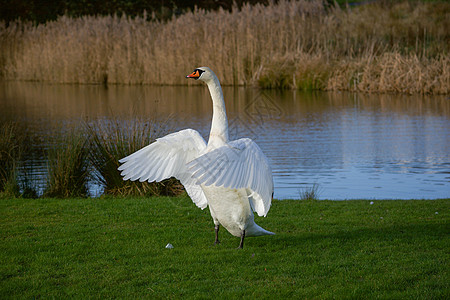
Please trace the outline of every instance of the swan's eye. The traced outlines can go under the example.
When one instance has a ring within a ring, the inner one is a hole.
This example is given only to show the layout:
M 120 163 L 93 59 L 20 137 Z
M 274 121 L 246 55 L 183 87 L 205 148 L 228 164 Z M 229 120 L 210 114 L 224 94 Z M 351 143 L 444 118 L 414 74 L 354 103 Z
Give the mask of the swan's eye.
M 188 78 L 193 78 L 197 80 L 198 78 L 199 80 L 199 78 L 204 71 L 204 70 L 199 69 L 195 69 L 192 74 L 185 76 Z

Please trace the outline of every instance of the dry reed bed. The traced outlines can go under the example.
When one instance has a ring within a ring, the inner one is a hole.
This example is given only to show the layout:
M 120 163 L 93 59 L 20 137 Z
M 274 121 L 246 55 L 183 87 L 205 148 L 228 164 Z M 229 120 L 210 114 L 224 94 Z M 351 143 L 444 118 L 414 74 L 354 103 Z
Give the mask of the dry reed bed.
M 245 6 L 240 10 L 207 12 L 200 10 L 187 13 L 164 23 L 142 17 L 131 18 L 114 16 L 71 18 L 64 16 L 53 22 L 37 26 L 20 22 L 0 26 L 1 52 L 0 56 L 1 78 L 8 80 L 31 80 L 64 83 L 150 84 L 188 84 L 183 75 L 197 66 L 208 65 L 218 74 L 225 85 L 256 85 L 267 88 L 286 88 L 441 94 L 448 94 L 450 83 L 448 47 L 450 22 L 450 3 L 399 3 L 388 6 L 373 4 L 350 9 L 327 7 L 319 0 L 302 1 L 281 1 L 277 4 Z

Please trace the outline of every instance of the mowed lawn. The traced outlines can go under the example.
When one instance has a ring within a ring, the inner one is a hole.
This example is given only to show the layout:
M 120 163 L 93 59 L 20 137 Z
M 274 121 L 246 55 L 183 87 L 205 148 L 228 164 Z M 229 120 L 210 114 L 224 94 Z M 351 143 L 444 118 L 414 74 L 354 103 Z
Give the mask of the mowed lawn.
M 449 273 L 450 243 L 450 200 L 370 201 L 304 201 L 292 200 L 274 201 L 267 218 L 257 217 L 256 222 L 266 229 L 275 232 L 275 236 L 247 238 L 243 250 L 236 250 L 240 240 L 221 229 L 221 244 L 214 247 L 214 228 L 208 209 L 203 211 L 195 207 L 188 197 L 124 198 L 72 199 L 0 199 L 0 298 L 249 298 L 307 298 L 314 299 L 341 298 L 450 299 Z M 173 245 L 173 249 L 164 248 L 169 243 Z

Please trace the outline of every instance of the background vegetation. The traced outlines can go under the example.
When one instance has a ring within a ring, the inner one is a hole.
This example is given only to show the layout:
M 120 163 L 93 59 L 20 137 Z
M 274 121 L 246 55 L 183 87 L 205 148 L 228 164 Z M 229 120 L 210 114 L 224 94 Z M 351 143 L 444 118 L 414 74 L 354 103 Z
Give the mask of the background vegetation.
M 22 160 L 25 148 L 25 135 L 16 123 L 4 123 L 0 125 L 0 193 L 5 193 L 14 196 L 19 194 L 20 188 L 17 180 L 20 161 Z
M 129 195 L 154 196 L 166 195 L 173 196 L 183 193 L 184 189 L 180 182 L 174 178 L 169 178 L 158 183 L 154 182 L 124 181 L 118 170 L 120 164 L 119 160 L 150 144 L 158 138 L 168 134 L 168 125 L 164 122 L 160 123 L 153 121 L 148 121 L 136 119 L 131 122 L 112 120 L 103 120 L 87 124 L 87 136 L 89 136 L 89 143 L 90 161 L 94 169 L 93 173 L 98 182 L 104 187 L 104 194 L 125 196 Z
M 221 229 L 221 244 L 214 247 L 214 228 L 208 210 L 199 210 L 188 197 L 134 198 L 115 198 L 94 199 L 39 199 L 35 200 L 7 199 L 0 200 L 0 283 L 0 293 L 4 299 L 13 298 L 107 298 L 205 298 L 214 297 L 223 298 L 370 299 L 448 299 L 450 289 L 449 266 L 449 200 L 423 201 L 373 201 L 372 205 L 367 201 L 275 201 L 267 218 L 258 218 L 257 223 L 277 234 L 273 236 L 248 238 L 243 250 L 235 250 L 240 240 Z M 171 243 L 175 248 L 166 250 L 167 243 Z
M 65 14 L 74 17 L 78 17 L 88 15 L 110 15 L 115 14 L 133 16 L 142 16 L 144 11 L 152 15 L 159 20 L 166 20 L 174 15 L 179 15 L 196 7 L 208 10 L 216 10 L 220 8 L 229 10 L 234 6 L 240 7 L 245 3 L 253 4 L 260 3 L 267 5 L 270 0 L 204 0 L 200 1 L 188 0 L 116 0 L 112 1 L 104 0 L 52 0 L 50 6 L 48 0 L 17 0 L 13 1 L 5 0 L 0 0 L 0 6 L 3 8 L 0 11 L 0 19 L 9 22 L 18 18 L 36 23 L 45 23 L 46 21 L 55 20 L 60 16 Z
M 118 0 L 111 1 L 105 0 L 52 0 L 50 6 L 47 0 L 17 0 L 13 1 L 5 0 L 0 0 L 0 6 L 3 8 L 0 11 L 0 20 L 4 20 L 8 23 L 13 20 L 21 19 L 35 23 L 44 23 L 48 21 L 55 20 L 60 16 L 65 14 L 72 17 L 77 17 L 89 15 L 93 16 L 110 15 L 114 14 L 132 16 L 130 17 L 143 16 L 144 11 L 151 15 L 153 19 L 164 20 L 198 8 L 210 11 L 221 9 L 231 11 L 233 7 L 240 8 L 245 4 L 253 5 L 258 4 L 268 5 L 270 3 L 277 3 L 279 0 L 204 0 L 200 1 L 190 0 Z M 327 0 L 328 4 L 338 3 L 342 5 L 348 2 L 355 4 L 366 0 L 354 0 L 350 1 L 340 0 L 335 1 Z M 380 2 L 387 3 L 392 0 L 377 0 Z
M 88 195 L 88 187 L 87 183 L 89 178 L 89 172 L 88 155 L 87 140 L 83 133 L 74 129 L 58 139 L 57 143 L 50 148 L 48 152 L 48 182 L 44 194 L 47 197 L 82 197 Z
M 0 198 L 20 197 L 29 198 L 35 198 L 39 196 L 61 198 L 94 196 L 89 194 L 89 185 L 93 183 L 103 187 L 103 194 L 119 196 L 175 196 L 184 193 L 184 188 L 177 179 L 171 178 L 158 183 L 124 181 L 118 170 L 120 159 L 140 149 L 149 144 L 159 137 L 166 135 L 169 129 L 165 122 L 159 122 L 139 119 L 132 122 L 113 120 L 100 120 L 93 122 L 83 123 L 57 135 L 52 141 L 47 141 L 46 147 L 40 155 L 46 159 L 48 167 L 46 187 L 39 187 L 36 183 L 36 178 L 29 177 L 24 166 L 27 159 L 33 158 L 33 151 L 42 151 L 42 149 L 34 149 L 31 137 L 15 123 L 6 123 L 0 124 Z
M 281 88 L 413 93 L 432 94 L 448 94 L 450 84 L 449 51 L 450 6 L 449 2 L 433 2 L 383 1 L 351 7 L 331 6 L 319 0 L 280 1 L 276 3 L 234 6 L 229 9 L 207 10 L 200 9 L 188 10 L 165 21 L 146 14 L 129 16 L 125 14 L 71 17 L 70 13 L 37 26 L 25 21 L 3 22 L 0 26 L 0 77 L 7 80 L 31 80 L 64 83 L 146 84 L 196 84 L 185 80 L 184 75 L 197 66 L 208 65 L 217 73 L 224 85 L 251 85 L 267 88 Z

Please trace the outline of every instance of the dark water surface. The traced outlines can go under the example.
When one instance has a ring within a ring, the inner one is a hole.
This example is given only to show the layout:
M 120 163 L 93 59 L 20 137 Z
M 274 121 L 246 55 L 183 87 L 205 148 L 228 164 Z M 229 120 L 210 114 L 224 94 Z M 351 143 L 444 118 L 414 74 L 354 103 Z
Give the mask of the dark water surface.
M 450 197 L 450 101 L 448 97 L 381 95 L 371 95 L 344 93 L 303 93 L 291 91 L 280 92 L 245 88 L 224 87 L 224 92 L 232 138 L 249 137 L 256 141 L 269 158 L 273 170 L 275 185 L 275 199 L 300 198 L 301 193 L 315 186 L 318 190 L 320 199 L 400 199 L 421 198 L 430 199 Z M 212 108 L 209 92 L 205 86 L 181 87 L 104 86 L 54 85 L 31 83 L 0 83 L 0 122 L 14 120 L 23 124 L 35 135 L 36 147 L 45 147 L 44 143 L 48 138 L 83 120 L 108 119 L 114 118 L 125 119 L 144 118 L 169 120 L 174 129 L 195 128 L 207 139 L 210 127 Z M 45 184 L 46 164 L 44 157 L 34 157 L 32 161 L 35 177 Z M 101 188 L 92 184 L 90 193 L 97 195 L 101 193 Z

